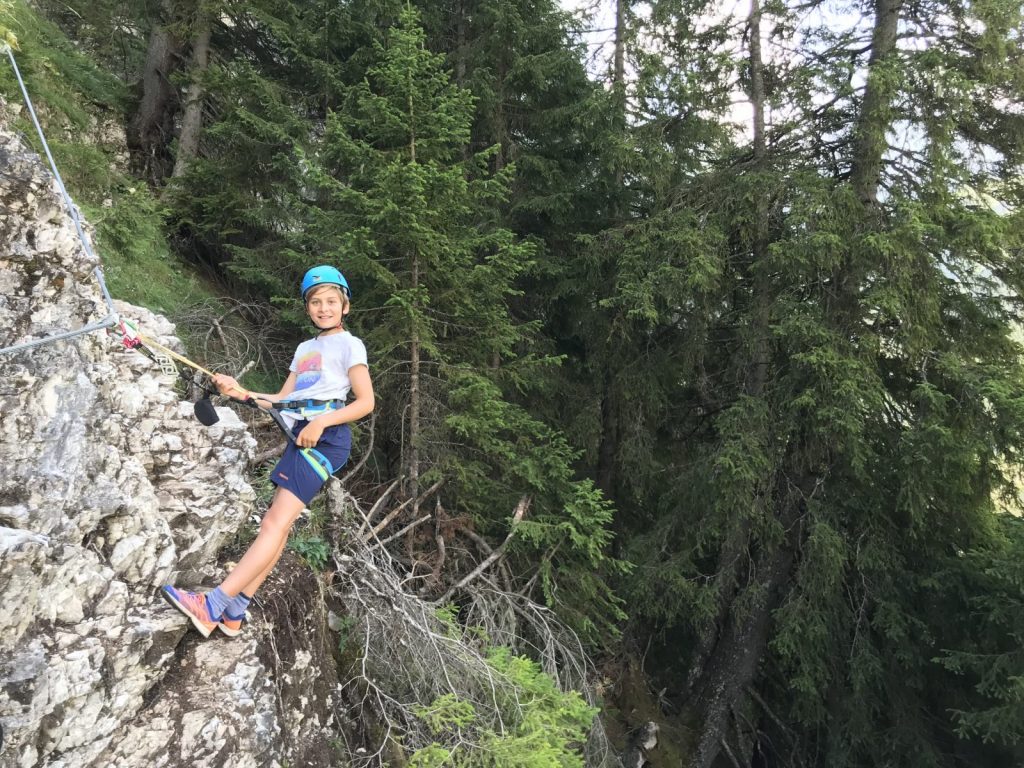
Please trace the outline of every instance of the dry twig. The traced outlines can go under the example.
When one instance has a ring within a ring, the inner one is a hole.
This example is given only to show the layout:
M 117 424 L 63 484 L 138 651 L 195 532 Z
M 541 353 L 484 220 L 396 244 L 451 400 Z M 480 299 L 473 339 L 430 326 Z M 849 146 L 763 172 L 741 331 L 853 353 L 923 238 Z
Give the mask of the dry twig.
M 514 512 L 510 532 L 500 546 L 492 551 L 490 555 L 468 574 L 450 588 L 437 602 L 443 603 L 450 599 L 453 593 L 463 588 L 485 571 L 488 567 L 502 556 L 515 533 L 516 526 L 523 518 L 530 505 L 530 496 L 523 496 L 518 503 Z

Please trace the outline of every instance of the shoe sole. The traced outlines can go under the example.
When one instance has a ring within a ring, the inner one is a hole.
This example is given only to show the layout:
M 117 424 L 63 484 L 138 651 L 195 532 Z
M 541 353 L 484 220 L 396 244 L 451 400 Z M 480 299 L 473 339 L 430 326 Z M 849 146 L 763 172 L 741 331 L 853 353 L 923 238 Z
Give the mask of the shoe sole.
M 227 636 L 232 638 L 236 637 L 241 634 L 243 627 L 240 626 L 238 629 L 232 629 L 226 626 L 222 623 L 218 623 L 217 627 L 221 632 Z
M 204 637 L 208 638 L 213 631 L 218 627 L 215 623 L 212 627 L 208 627 L 185 606 L 176 599 L 170 592 L 163 588 L 160 591 L 165 600 L 191 620 L 193 625 Z

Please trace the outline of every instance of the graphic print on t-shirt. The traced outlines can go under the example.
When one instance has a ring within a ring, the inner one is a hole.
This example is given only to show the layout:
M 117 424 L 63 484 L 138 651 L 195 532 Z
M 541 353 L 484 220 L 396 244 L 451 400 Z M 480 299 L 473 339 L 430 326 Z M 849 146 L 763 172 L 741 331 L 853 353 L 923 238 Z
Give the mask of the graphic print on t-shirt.
M 320 380 L 322 368 L 322 354 L 318 351 L 311 351 L 297 360 L 297 374 L 295 390 L 301 390 L 312 386 Z

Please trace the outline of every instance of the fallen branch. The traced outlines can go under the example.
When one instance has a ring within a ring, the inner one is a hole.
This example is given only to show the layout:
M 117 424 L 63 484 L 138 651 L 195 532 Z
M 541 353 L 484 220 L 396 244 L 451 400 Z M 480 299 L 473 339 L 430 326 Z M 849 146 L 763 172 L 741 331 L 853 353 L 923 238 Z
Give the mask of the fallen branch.
M 234 375 L 234 378 L 239 379 L 255 367 L 256 363 L 254 360 L 250 360 L 239 372 Z
M 446 557 L 446 546 L 443 531 L 443 521 L 446 515 L 439 496 L 436 499 L 434 516 L 435 520 L 434 538 L 437 549 L 437 557 L 433 566 L 430 580 L 426 586 L 430 587 L 440 583 L 440 577 Z
M 214 317 L 210 318 L 211 324 L 205 342 L 208 348 L 211 334 L 215 329 L 224 350 L 227 351 L 230 345 L 222 327 L 221 322 L 225 320 L 232 314 L 240 310 L 244 305 L 239 303 L 229 309 L 218 318 Z
M 364 516 L 364 523 L 360 527 L 358 533 L 361 537 L 367 528 L 371 523 L 372 519 L 382 506 L 386 503 L 394 489 L 398 486 L 404 478 L 401 476 L 393 481 L 372 506 L 370 510 Z
M 381 540 L 371 546 L 370 549 L 372 550 L 378 547 L 382 547 L 398 538 L 415 527 L 432 518 L 431 515 L 428 514 L 410 523 L 388 538 Z
M 364 541 L 367 541 L 378 534 L 385 528 L 403 511 L 412 503 L 413 499 L 411 498 L 403 502 L 382 519 L 382 521 L 371 530 L 369 535 L 364 535 Z M 429 488 L 422 494 L 418 497 L 417 502 L 420 503 L 438 490 L 445 482 L 444 477 Z
M 485 556 L 490 555 L 493 551 L 493 547 L 482 537 L 474 531 L 464 528 L 459 528 L 458 532 L 470 539 L 483 551 Z
M 528 495 L 524 495 L 517 504 L 512 520 L 510 531 L 504 541 L 486 558 L 466 576 L 448 590 L 436 603 L 444 603 L 458 590 L 463 588 L 481 574 L 503 555 L 515 533 L 517 525 L 523 518 L 529 507 L 531 499 Z
M 461 527 L 456 530 L 468 538 L 483 552 L 484 556 L 490 555 L 494 550 L 485 539 L 470 529 Z M 514 580 L 506 562 L 503 561 L 498 564 L 500 569 L 505 591 L 512 593 L 516 591 L 513 585 Z
M 375 436 L 375 430 L 376 412 L 370 413 L 370 420 L 368 425 L 369 433 L 369 443 L 363 451 L 362 457 L 357 464 L 342 477 L 339 481 L 343 484 L 362 469 L 372 453 Z
M 334 538 L 332 551 L 337 572 L 330 589 L 346 609 L 346 624 L 339 637 L 353 650 L 334 713 L 337 718 L 362 722 L 352 741 L 339 745 L 345 764 L 357 768 L 377 768 L 404 763 L 417 751 L 438 743 L 452 753 L 483 748 L 475 736 L 482 732 L 508 733 L 523 717 L 525 706 L 515 680 L 496 669 L 487 656 L 487 645 L 505 646 L 517 655 L 533 657 L 563 691 L 576 690 L 591 704 L 596 703 L 588 683 L 595 671 L 579 639 L 549 608 L 489 585 L 500 560 L 489 565 L 490 572 L 481 573 L 466 599 L 467 616 L 454 619 L 438 612 L 436 604 L 411 593 L 410 586 L 429 575 L 415 573 L 417 564 L 404 564 L 382 545 L 407 535 L 408 530 L 434 517 L 425 514 L 382 542 L 369 545 L 355 531 L 359 518 L 367 519 L 357 500 L 345 495 L 358 514 L 337 516 L 350 533 Z M 473 706 L 474 727 L 439 735 L 424 722 L 421 712 L 425 702 L 433 702 L 450 695 Z M 599 720 L 595 720 L 583 750 L 587 766 L 610 768 L 619 764 Z M 527 498 L 515 510 L 525 515 L 529 502 Z M 482 644 L 478 626 L 488 640 Z M 448 534 L 449 558 L 453 537 Z

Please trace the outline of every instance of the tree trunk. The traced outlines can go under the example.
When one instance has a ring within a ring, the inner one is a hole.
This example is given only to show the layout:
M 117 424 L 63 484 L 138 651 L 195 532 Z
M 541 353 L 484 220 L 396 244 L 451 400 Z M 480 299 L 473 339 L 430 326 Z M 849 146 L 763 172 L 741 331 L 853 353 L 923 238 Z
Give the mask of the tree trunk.
M 750 519 L 739 520 L 719 552 L 715 587 L 716 617 L 698 636 L 694 662 L 688 675 L 684 693 L 688 698 L 695 694 L 696 708 L 703 720 L 693 766 L 709 768 L 718 755 L 727 733 L 728 717 L 754 679 L 759 661 L 767 645 L 771 613 L 780 601 L 796 547 L 785 543 L 772 550 L 764 550 L 756 558 L 762 560 L 752 569 L 755 584 L 748 583 L 743 591 L 757 596 L 739 617 L 732 610 L 739 595 L 738 588 L 745 565 L 751 558 L 749 547 Z M 747 363 L 742 366 L 748 373 L 744 386 L 744 395 L 756 398 L 764 397 L 768 377 L 771 287 L 761 263 L 769 255 L 769 195 L 760 195 L 755 203 L 754 230 L 750 249 L 750 269 L 753 288 L 749 308 L 751 337 Z M 754 163 L 754 173 L 763 172 L 767 157 L 765 109 L 766 104 L 761 47 L 761 10 L 759 0 L 752 0 L 748 19 L 750 82 Z M 797 500 L 789 499 L 784 481 L 786 473 L 776 472 L 776 501 L 785 516 L 792 517 Z
M 752 248 L 753 286 L 751 327 L 753 339 L 746 390 L 749 395 L 760 396 L 767 381 L 769 350 L 768 340 L 770 332 L 769 303 L 769 280 L 762 263 L 768 256 L 770 235 L 769 228 L 769 195 L 757 195 Z M 760 0 L 751 0 L 751 9 L 749 19 L 751 91 L 754 167 L 757 173 L 766 171 L 767 147 L 765 111 L 766 107 L 761 46 L 761 15 Z
M 599 489 L 611 500 L 615 501 L 615 460 L 619 440 L 616 405 L 610 363 L 613 357 L 612 346 L 606 341 L 602 353 L 603 382 L 601 389 L 600 414 L 600 435 L 598 449 L 596 482 Z M 625 62 L 627 0 L 616 0 L 616 12 L 612 90 L 614 97 L 614 115 L 615 127 L 624 139 L 627 128 Z M 616 151 L 612 158 L 613 166 L 613 183 L 609 210 L 613 227 L 620 224 L 626 207 L 624 203 L 624 163 L 620 152 Z M 604 273 L 601 283 L 605 286 L 613 284 L 614 264 L 608 263 L 601 268 Z
M 420 433 L 420 346 L 418 318 L 413 317 L 410 341 L 410 430 L 408 474 L 413 519 L 419 519 L 419 481 L 420 459 L 419 451 Z M 410 89 L 408 100 L 410 131 L 410 166 L 416 166 L 416 128 L 414 103 Z M 418 252 L 414 250 L 411 259 L 411 287 L 414 292 L 414 306 L 419 285 L 419 263 Z M 410 549 L 410 556 L 414 555 Z
M 455 56 L 455 67 L 454 72 L 456 85 L 464 88 L 467 70 L 467 33 L 465 0 L 460 0 L 456 12 L 456 33 Z
M 681 695 L 681 699 L 688 700 L 706 674 L 708 664 L 719 640 L 721 628 L 725 626 L 731 606 L 742 578 L 742 566 L 746 561 L 750 523 L 748 519 L 743 521 L 733 529 L 719 553 L 713 588 L 715 595 L 715 614 L 713 619 L 698 630 L 696 645 Z
M 173 2 L 165 0 L 162 4 L 164 19 L 155 24 L 150 34 L 142 79 L 142 94 L 138 109 L 129 126 L 129 140 L 136 172 L 146 177 L 154 185 L 159 185 L 167 176 L 170 164 L 168 149 L 173 133 L 174 117 L 178 102 L 176 90 L 170 80 L 178 60 L 180 44 L 173 36 L 170 25 L 173 18 Z
M 614 118 L 617 122 L 619 130 L 624 133 L 627 127 L 626 110 L 625 55 L 626 38 L 627 32 L 626 26 L 627 4 L 630 0 L 616 0 L 615 42 L 614 47 L 612 90 L 615 98 L 615 112 Z M 621 198 L 621 189 L 624 179 L 624 171 L 622 159 L 618 155 L 615 159 L 614 174 L 614 188 L 613 221 L 617 223 L 622 213 Z
M 809 496 L 817 480 L 807 466 L 817 466 L 828 452 L 828 445 L 803 444 L 799 439 L 792 444 L 782 469 L 776 472 L 773 497 L 780 526 L 788 532 L 784 542 L 751 554 L 755 579 L 731 600 L 712 652 L 708 654 L 701 675 L 694 688 L 693 706 L 704 718 L 691 764 L 695 768 L 709 768 L 718 756 L 727 733 L 730 713 L 736 710 L 751 687 L 770 638 L 771 614 L 785 598 L 789 577 L 802 541 L 798 519 L 803 513 L 802 499 Z M 877 69 L 895 49 L 901 0 L 876 0 L 876 13 L 865 96 L 855 128 L 853 165 L 850 182 L 864 204 L 876 204 L 886 145 L 885 134 L 891 122 L 888 112 L 893 92 Z M 764 116 L 765 98 L 760 47 L 760 0 L 752 0 L 750 19 L 750 54 L 755 166 L 760 169 L 767 154 Z M 754 282 L 751 322 L 753 333 L 751 372 L 745 386 L 746 395 L 760 396 L 767 383 L 768 337 L 758 332 L 760 324 L 768 323 L 766 285 L 756 277 L 764 272 L 758 269 Z M 752 264 L 765 256 L 770 239 L 768 198 L 758 202 L 752 248 Z M 846 286 L 844 293 L 856 289 L 856 281 L 847 274 L 838 275 L 837 285 Z M 733 546 L 725 546 L 720 557 L 734 558 Z M 732 612 L 738 600 L 743 603 L 742 611 Z M 791 478 L 795 483 L 795 490 L 786 489 Z
M 752 596 L 735 615 L 730 612 L 695 698 L 697 710 L 703 714 L 703 722 L 691 764 L 695 768 L 712 768 L 727 734 L 729 715 L 737 705 L 754 679 L 768 642 L 772 614 L 783 600 L 798 544 L 798 537 L 796 521 L 802 510 L 799 499 L 790 499 L 781 515 L 789 533 L 788 540 L 770 549 L 765 549 L 755 561 L 756 579 L 743 590 Z M 813 478 L 808 477 L 809 483 L 803 484 L 813 486 Z M 784 485 L 786 479 L 780 478 L 780 485 Z
M 191 81 L 186 96 L 178 147 L 172 178 L 177 178 L 183 175 L 189 164 L 198 154 L 199 139 L 202 127 L 202 118 L 205 94 L 202 78 L 208 68 L 212 23 L 208 17 L 203 16 L 198 23 L 196 35 L 193 43 L 192 56 Z
M 626 25 L 626 4 L 629 0 L 616 0 L 615 42 L 614 47 L 613 70 L 613 87 L 624 91 L 625 83 L 625 47 Z
M 614 397 L 610 373 L 606 372 L 602 388 L 601 411 L 601 433 L 598 449 L 596 481 L 598 487 L 608 499 L 615 500 L 615 472 L 618 435 Z
M 859 199 L 866 205 L 877 205 L 883 159 L 887 144 L 886 134 L 892 119 L 888 113 L 895 88 L 894 78 L 887 76 L 882 67 L 896 49 L 897 35 L 903 0 L 875 0 L 875 16 L 865 89 L 861 110 L 855 127 L 851 183 Z
M 497 101 L 495 115 L 495 140 L 499 147 L 494 160 L 494 173 L 500 173 L 507 164 L 506 160 L 510 155 L 511 148 L 509 144 L 506 112 L 505 105 L 506 92 L 505 91 L 508 69 L 503 57 L 498 64 L 497 75 Z
M 419 519 L 419 479 L 420 401 L 419 383 L 420 373 L 420 348 L 417 321 L 413 321 L 410 348 L 410 402 L 408 478 L 409 486 L 409 494 L 413 501 L 412 511 L 413 519 Z M 414 254 L 412 261 L 412 274 L 411 279 L 414 290 L 418 286 L 419 272 L 418 255 Z

